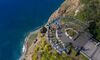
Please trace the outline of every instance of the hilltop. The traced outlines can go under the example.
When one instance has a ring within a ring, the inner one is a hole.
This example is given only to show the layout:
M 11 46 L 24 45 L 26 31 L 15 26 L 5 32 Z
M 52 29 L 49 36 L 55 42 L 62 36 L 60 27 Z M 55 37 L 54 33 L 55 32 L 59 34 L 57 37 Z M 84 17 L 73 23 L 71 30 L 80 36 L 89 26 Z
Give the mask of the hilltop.
M 100 50 L 98 46 L 96 46 L 94 49 L 93 47 L 90 46 L 95 46 L 97 44 L 97 42 L 99 42 L 100 41 L 100 17 L 99 17 L 100 16 L 100 0 L 66 0 L 61 4 L 61 6 L 52 14 L 48 20 L 47 24 L 45 26 L 47 28 L 47 32 L 46 33 L 41 33 L 41 30 L 42 28 L 38 30 L 38 32 L 36 34 L 32 34 L 29 40 L 28 40 L 28 44 L 27 45 L 28 45 L 27 53 L 25 55 L 23 60 L 29 60 L 30 59 L 30 60 L 88 60 L 90 58 L 90 59 L 94 59 L 95 60 L 95 54 L 99 56 L 97 53 L 97 52 L 94 53 L 94 51 L 96 51 L 96 50 L 99 51 Z M 90 50 L 87 51 L 85 51 L 87 48 L 90 48 Z M 81 48 L 84 48 L 82 51 Z M 91 42 L 91 40 L 95 42 Z M 67 52 L 72 51 L 70 53 Z M 80 53 L 80 50 L 82 53 Z M 72 45 L 70 45 L 71 43 Z M 78 54 L 79 52 L 80 54 Z M 92 53 L 94 53 L 94 55 Z M 98 60 L 97 58 L 96 60 Z

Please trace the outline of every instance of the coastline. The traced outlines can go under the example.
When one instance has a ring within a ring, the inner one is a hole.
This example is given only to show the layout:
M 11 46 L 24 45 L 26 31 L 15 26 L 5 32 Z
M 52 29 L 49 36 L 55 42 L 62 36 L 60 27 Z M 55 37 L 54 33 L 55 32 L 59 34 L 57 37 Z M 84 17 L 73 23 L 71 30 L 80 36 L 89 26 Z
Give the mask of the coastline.
M 25 37 L 23 45 L 21 51 L 21 55 L 18 60 L 23 60 L 26 55 L 26 54 L 28 51 L 28 49 L 32 44 L 28 47 L 27 48 L 28 43 L 26 42 L 30 42 L 29 38 L 35 33 L 39 32 L 42 26 L 46 25 L 47 23 L 47 22 L 42 25 L 29 32 L 27 36 Z
M 28 36 L 27 35 L 24 41 L 23 48 L 22 46 L 21 58 L 20 56 L 19 60 L 22 60 L 25 56 L 27 52 L 29 47 L 27 47 L 27 42 L 28 42 L 31 35 L 33 35 L 33 34 L 38 32 L 41 28 L 37 29 L 29 33 Z
M 51 16 L 48 18 L 48 21 L 44 24 L 42 26 L 38 27 L 39 28 L 34 30 L 28 34 L 28 36 L 25 38 L 24 42 L 25 41 L 23 45 L 23 48 L 22 48 L 22 55 L 19 60 L 32 60 L 31 56 L 32 57 L 32 54 L 30 54 L 30 52 L 34 51 L 34 49 L 35 47 L 33 48 L 33 46 L 38 45 L 38 44 L 35 43 L 32 43 L 31 45 L 28 45 L 28 43 L 26 43 L 30 41 L 29 37 L 30 38 L 30 36 L 32 36 L 34 33 L 38 33 L 42 27 L 48 25 L 50 22 L 54 21 L 56 18 L 58 18 L 59 16 L 67 16 L 67 15 L 65 15 L 66 9 L 64 10 L 62 9 L 62 10 L 60 10 L 61 9 L 61 6 L 51 14 Z M 71 15 L 73 12 L 72 12 L 73 11 L 73 8 L 71 12 L 69 11 L 70 9 L 68 10 L 68 15 Z M 35 39 L 39 37 L 35 37 Z M 31 51 L 30 48 L 32 48 Z M 74 7 L 75 9 L 76 7 Z M 27 45 L 29 46 L 27 47 Z M 67 14 L 67 13 L 66 13 Z M 34 40 L 34 39 L 33 39 Z M 33 49 L 33 50 L 32 49 Z M 28 54 L 29 53 L 29 54 Z M 28 56 L 28 57 L 27 57 Z
M 52 21 L 52 20 L 57 18 L 59 15 L 57 15 L 59 10 L 59 8 L 52 14 L 51 15 L 46 23 L 39 27 L 34 30 L 28 34 L 28 37 L 27 35 L 24 41 L 24 43 L 22 49 L 21 58 L 20 56 L 19 60 L 23 60 L 25 56 L 28 51 L 29 46 L 28 48 L 27 46 L 27 42 L 29 41 L 30 36 L 31 36 L 35 33 L 39 32 L 39 30 L 40 30 L 42 26 L 46 26 L 48 23 L 48 22 Z M 55 15 L 56 15 L 56 16 L 55 17 Z
M 28 52 L 28 49 L 32 44 L 28 47 L 27 46 L 27 42 L 29 41 L 29 37 L 33 35 L 35 33 L 39 32 L 39 31 L 43 25 L 44 26 L 45 26 L 49 23 L 54 20 L 61 15 L 59 12 L 60 8 L 60 7 L 57 9 L 51 14 L 46 23 L 45 23 L 41 26 L 40 26 L 28 34 L 28 37 L 27 35 L 24 41 L 24 43 L 22 49 L 22 54 L 20 58 L 18 59 L 20 60 L 24 60 L 25 57 L 27 52 Z

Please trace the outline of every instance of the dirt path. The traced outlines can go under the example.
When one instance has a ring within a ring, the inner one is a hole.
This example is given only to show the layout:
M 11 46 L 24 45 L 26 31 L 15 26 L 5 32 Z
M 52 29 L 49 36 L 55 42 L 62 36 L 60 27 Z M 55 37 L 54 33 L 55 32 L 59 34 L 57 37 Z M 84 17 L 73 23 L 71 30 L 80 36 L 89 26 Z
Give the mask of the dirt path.
M 34 49 L 38 43 L 38 45 L 41 40 L 38 39 L 34 45 L 34 41 L 31 46 L 29 47 L 28 51 L 26 52 L 25 57 L 24 56 L 25 60 L 32 60 L 32 55 L 34 53 Z M 23 60 L 24 60 L 24 59 Z

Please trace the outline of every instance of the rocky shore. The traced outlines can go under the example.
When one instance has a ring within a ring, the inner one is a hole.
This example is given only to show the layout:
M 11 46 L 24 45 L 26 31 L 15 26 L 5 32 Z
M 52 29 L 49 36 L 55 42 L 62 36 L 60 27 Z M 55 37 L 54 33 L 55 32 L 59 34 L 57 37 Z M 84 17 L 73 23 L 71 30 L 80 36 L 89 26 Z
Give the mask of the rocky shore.
M 61 4 L 61 6 L 50 16 L 47 23 L 45 25 L 52 22 L 54 20 L 57 18 L 61 16 L 72 16 L 78 18 L 77 16 L 80 15 L 79 13 L 82 12 L 85 8 L 84 7 L 85 7 L 85 4 L 83 4 L 80 2 L 80 0 L 65 0 L 64 3 Z M 32 60 L 32 51 L 34 51 L 35 45 L 37 45 L 39 41 L 38 39 L 37 43 L 34 44 L 33 42 L 32 44 L 29 45 L 27 42 L 30 42 L 29 38 L 31 36 L 34 34 L 34 31 L 30 33 L 28 37 L 26 37 L 24 46 L 23 46 L 23 54 L 22 54 L 22 57 L 19 60 Z M 35 31 L 36 32 L 38 33 L 41 28 Z M 39 37 L 35 37 L 35 39 Z M 81 18 L 84 19 L 84 18 Z M 86 6 L 88 6 L 86 5 Z M 84 13 L 84 12 L 83 12 Z M 87 16 L 87 15 L 86 15 Z M 82 17 L 83 17 L 83 16 Z M 80 18 L 80 17 L 79 17 Z
M 29 45 L 28 42 L 30 42 L 29 37 L 30 39 L 30 35 L 31 36 L 35 33 L 40 31 L 41 28 L 38 29 L 38 30 L 31 32 L 30 33 L 27 37 L 26 36 L 25 42 L 23 46 L 23 52 L 21 58 L 18 60 L 32 60 L 32 54 L 29 52 L 32 52 L 34 48 L 34 46 L 38 43 L 33 44 L 35 43 L 33 43 Z M 48 21 L 45 25 L 49 23 L 54 20 L 60 16 L 65 16 L 66 12 L 68 12 L 67 13 L 71 11 L 67 11 L 66 11 L 65 7 L 66 9 L 66 6 L 63 6 L 66 4 L 67 0 L 66 0 L 63 2 L 65 3 L 62 3 L 60 7 L 49 17 Z M 68 0 L 69 2 L 69 4 L 72 0 L 71 1 L 69 0 Z M 37 38 L 39 37 L 35 37 L 35 39 Z M 73 2 L 73 4 L 74 4 L 74 3 Z M 69 7 L 70 7 L 70 6 L 69 5 Z M 33 47 L 32 48 L 32 46 L 33 46 Z
M 25 39 L 25 41 L 23 45 L 22 52 L 22 56 L 18 59 L 20 60 L 24 60 L 24 59 L 26 56 L 30 47 L 30 46 L 33 44 L 28 42 L 32 41 L 30 39 L 30 37 L 39 31 L 41 29 L 38 29 L 34 31 L 29 33 L 29 34 Z M 32 43 L 34 41 L 33 39 Z M 35 38 L 34 37 L 34 39 L 35 39 Z
M 29 52 L 32 52 L 34 47 L 31 46 L 33 46 L 38 43 L 33 44 L 35 43 L 33 43 L 29 45 L 28 41 L 29 42 L 31 41 L 29 40 L 30 36 L 31 36 L 35 33 L 38 33 L 39 32 L 41 28 L 40 28 L 32 32 L 30 32 L 30 33 L 25 39 L 25 43 L 24 43 L 22 51 L 22 55 L 20 59 L 18 60 L 33 60 L 31 58 L 32 54 L 30 53 L 29 55 Z M 48 20 L 47 24 L 53 20 L 54 20 L 61 15 L 59 13 L 59 7 L 50 17 Z M 35 39 L 37 38 L 39 37 L 35 37 Z M 45 25 L 46 25 L 46 24 L 45 23 Z M 34 41 L 34 40 L 33 39 L 33 41 Z M 28 56 L 28 57 L 27 58 L 27 56 Z

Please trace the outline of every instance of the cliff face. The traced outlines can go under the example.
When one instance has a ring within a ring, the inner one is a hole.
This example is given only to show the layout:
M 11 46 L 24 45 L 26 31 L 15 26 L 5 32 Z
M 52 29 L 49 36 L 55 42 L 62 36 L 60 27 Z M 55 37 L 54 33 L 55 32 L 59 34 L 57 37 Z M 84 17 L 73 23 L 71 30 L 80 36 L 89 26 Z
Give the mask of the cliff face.
M 53 20 L 58 17 L 61 16 L 71 16 L 75 18 L 80 20 L 81 21 L 85 23 L 89 23 L 90 27 L 89 28 L 90 34 L 91 32 L 94 36 L 92 37 L 96 39 L 99 41 L 100 41 L 100 26 L 99 28 L 100 24 L 100 16 L 99 18 L 100 14 L 100 0 L 65 0 L 64 3 L 59 7 L 61 8 L 57 8 L 59 9 L 55 11 L 51 16 L 49 20 L 49 23 L 52 19 Z
M 74 15 L 80 10 L 83 5 L 80 4 L 80 0 L 66 0 L 61 6 L 60 10 L 59 8 L 59 13 L 64 16 L 69 15 L 73 16 Z
M 63 4 L 62 2 L 62 5 L 57 9 L 59 10 L 57 10 L 53 13 L 49 19 L 50 22 L 50 19 L 54 19 L 60 16 L 64 16 L 71 15 L 73 16 L 75 14 L 79 11 L 79 8 L 80 10 L 83 5 L 80 5 L 80 1 L 78 0 L 65 0 Z
M 84 5 L 80 3 L 80 0 L 65 0 L 64 3 L 63 2 L 59 8 L 57 8 L 59 9 L 55 11 L 51 16 L 48 21 L 50 22 L 52 20 L 56 20 L 54 19 L 60 16 L 76 16 L 78 12 L 82 9 Z
M 100 41 L 100 16 L 99 18 L 100 14 L 100 0 L 85 0 L 87 1 L 83 0 L 80 0 L 80 4 L 83 5 L 83 6 L 79 13 L 76 13 L 78 14 L 74 17 L 84 22 L 89 22 L 89 26 L 90 24 L 89 29 L 90 33 L 93 34 L 93 38 L 98 39 L 96 40 Z
M 70 16 L 79 20 L 84 23 L 89 23 L 89 28 L 88 28 L 90 33 L 94 34 L 93 35 L 93 38 L 98 39 L 96 40 L 100 41 L 100 0 L 65 0 L 64 3 L 62 3 L 60 7 L 51 15 L 48 21 L 48 23 L 51 22 L 51 21 L 56 19 L 57 17 L 61 16 L 65 17 Z M 29 55 L 27 55 L 26 53 L 25 58 L 30 58 L 33 59 L 30 57 L 36 58 L 38 57 L 35 57 L 39 55 L 37 53 L 39 49 L 37 49 L 39 48 L 44 49 L 45 50 L 44 48 L 45 47 L 40 44 L 42 43 L 40 43 L 38 44 L 34 44 L 31 46 L 35 45 L 39 47 L 38 48 L 37 47 L 35 47 L 36 51 L 37 51 L 34 55 L 29 53 Z M 40 39 L 41 41 L 46 39 Z M 29 50 L 28 48 L 29 52 L 31 52 L 30 49 Z M 59 56 L 61 58 L 62 58 L 60 54 Z M 42 48 L 39 46 L 41 45 L 42 47 Z M 50 55 L 50 57 L 54 57 L 52 56 Z M 44 51 L 45 52 L 47 53 L 47 51 Z M 46 45 L 46 44 L 42 44 L 45 45 Z M 35 51 L 35 50 L 31 50 L 34 51 Z M 50 51 L 49 49 L 48 52 Z M 30 59 L 25 59 L 28 60 Z M 44 41 L 42 42 L 44 43 Z M 78 60 L 77 58 L 76 60 Z M 26 57 L 27 56 L 29 57 Z

